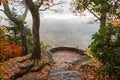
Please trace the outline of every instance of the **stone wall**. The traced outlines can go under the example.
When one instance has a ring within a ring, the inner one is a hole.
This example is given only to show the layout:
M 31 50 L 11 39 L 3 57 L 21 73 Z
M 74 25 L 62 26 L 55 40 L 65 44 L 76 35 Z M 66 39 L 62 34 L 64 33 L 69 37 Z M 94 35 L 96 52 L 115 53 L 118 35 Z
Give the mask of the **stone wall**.
M 83 50 L 72 47 L 55 47 L 57 48 L 52 48 L 48 50 L 51 51 L 53 53 L 57 52 L 58 51 L 72 51 L 77 53 L 81 55 L 86 55 L 85 52 L 84 50 L 83 52 Z

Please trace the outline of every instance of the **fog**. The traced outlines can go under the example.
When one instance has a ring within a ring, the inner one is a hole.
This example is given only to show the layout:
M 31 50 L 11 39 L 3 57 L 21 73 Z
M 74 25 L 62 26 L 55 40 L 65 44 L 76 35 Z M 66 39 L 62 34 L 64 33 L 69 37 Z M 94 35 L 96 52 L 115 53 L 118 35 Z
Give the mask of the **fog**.
M 98 31 L 99 27 L 97 26 L 99 26 L 99 22 L 92 24 L 88 23 L 91 21 L 95 19 L 90 13 L 86 12 L 82 13 L 84 14 L 88 14 L 86 15 L 80 16 L 76 16 L 72 14 L 66 14 L 68 13 L 63 14 L 55 13 L 51 14 L 47 14 L 43 15 L 41 13 L 40 25 L 41 23 L 40 28 L 40 36 L 42 41 L 46 44 L 48 44 L 52 46 L 75 46 L 79 45 L 81 49 L 82 48 L 85 48 L 90 44 L 92 35 L 93 34 Z M 30 12 L 29 12 L 26 19 L 27 24 L 31 29 L 32 25 L 32 18 Z M 3 19 L 1 23 L 0 24 L 1 25 L 8 25 L 7 21 L 6 21 Z M 1 12 L 0 16 L 3 16 L 5 18 L 8 18 L 2 13 Z
M 41 18 L 41 40 L 45 42 L 47 44 L 54 46 L 77 46 L 77 45 L 81 47 L 79 48 L 85 48 L 90 44 L 92 35 L 93 34 L 98 31 L 99 27 L 98 28 L 99 24 L 98 22 L 93 24 L 90 24 L 89 21 L 91 21 L 87 18 L 78 17 L 64 18 L 47 18 L 43 17 L 45 18 Z M 87 19 L 89 20 L 84 20 Z

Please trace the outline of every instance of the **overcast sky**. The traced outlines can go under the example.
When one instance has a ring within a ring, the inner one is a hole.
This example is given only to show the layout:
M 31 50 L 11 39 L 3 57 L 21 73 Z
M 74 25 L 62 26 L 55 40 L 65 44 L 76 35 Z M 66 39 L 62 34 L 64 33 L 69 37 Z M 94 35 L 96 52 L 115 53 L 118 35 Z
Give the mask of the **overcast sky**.
M 53 18 L 58 19 L 67 19 L 78 18 L 82 21 L 88 21 L 94 18 L 94 16 L 87 11 L 86 11 L 82 13 L 81 14 L 80 12 L 81 16 L 77 16 L 70 11 L 73 11 L 74 10 L 72 6 L 71 8 L 70 2 L 71 4 L 71 0 L 62 0 L 64 3 L 65 1 L 65 3 L 51 7 L 51 9 L 59 11 L 57 12 L 56 12 L 48 10 L 40 12 L 41 17 L 44 18 L 49 18 L 47 19 L 51 18 L 55 19 Z M 27 16 L 26 20 L 30 20 L 31 18 L 31 16 L 30 11 Z M 0 16 L 2 16 L 6 18 L 6 17 L 3 12 L 0 12 Z M 17 6 L 16 10 L 17 8 L 20 13 L 20 10 Z M 3 20 L 1 24 L 5 23 L 4 22 L 4 20 Z M 59 2 L 60 1 L 56 1 L 55 3 Z M 0 9 L 3 9 L 1 6 Z M 44 7 L 41 7 L 42 10 Z
M 66 45 L 70 45 L 72 44 L 74 46 L 79 45 L 83 48 L 87 47 L 90 44 L 91 40 L 91 35 L 95 33 L 98 29 L 99 23 L 91 24 L 88 23 L 96 18 L 95 17 L 87 11 L 87 10 L 82 13 L 79 13 L 79 16 L 77 16 L 71 12 L 73 10 L 70 5 L 70 0 L 67 0 L 68 2 L 64 4 L 52 7 L 52 9 L 60 11 L 57 13 L 53 11 L 48 10 L 41 12 L 40 11 L 41 21 L 41 28 L 42 32 L 41 39 L 46 43 L 52 45 L 52 44 L 61 46 Z M 32 18 L 30 12 L 28 12 L 27 16 L 26 21 L 30 28 L 31 26 L 32 28 Z M 7 22 L 3 20 L 2 19 L 1 25 L 7 25 Z M 4 13 L 0 12 L 0 16 L 2 16 L 6 18 L 7 18 Z M 3 9 L 1 6 L 0 8 Z M 59 35 L 59 39 L 58 37 Z M 18 9 L 19 11 L 19 8 Z

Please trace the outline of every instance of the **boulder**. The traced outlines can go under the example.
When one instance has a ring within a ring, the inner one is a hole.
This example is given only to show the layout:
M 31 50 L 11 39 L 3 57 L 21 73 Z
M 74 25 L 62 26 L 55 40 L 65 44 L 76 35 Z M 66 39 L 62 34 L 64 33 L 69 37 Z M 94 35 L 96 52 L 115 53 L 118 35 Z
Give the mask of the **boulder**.
M 44 61 L 44 63 L 47 63 L 54 64 L 54 59 L 53 61 L 52 53 L 50 51 L 46 50 L 42 50 L 41 53 L 42 58 Z
M 83 62 L 88 60 L 92 58 L 88 55 L 85 55 L 80 58 L 71 63 L 73 66 L 79 65 Z

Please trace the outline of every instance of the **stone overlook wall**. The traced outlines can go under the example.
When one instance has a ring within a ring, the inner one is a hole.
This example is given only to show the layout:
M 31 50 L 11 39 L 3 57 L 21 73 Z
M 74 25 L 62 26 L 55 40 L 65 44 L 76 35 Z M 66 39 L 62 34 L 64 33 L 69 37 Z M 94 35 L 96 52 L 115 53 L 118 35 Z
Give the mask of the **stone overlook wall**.
M 57 48 L 52 48 L 48 50 L 51 51 L 53 53 L 57 52 L 58 51 L 72 51 L 77 53 L 81 55 L 86 55 L 85 52 L 85 51 L 72 47 L 55 47 Z

